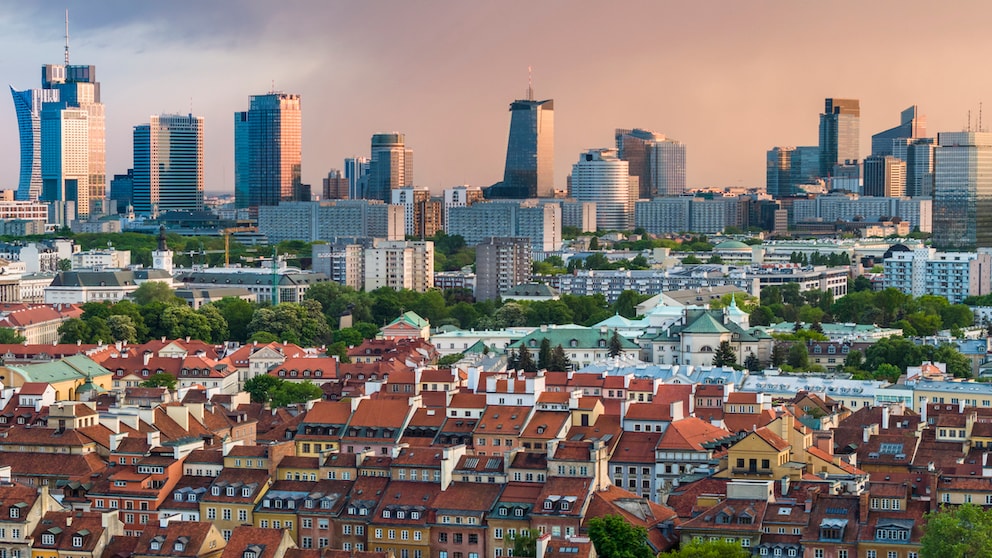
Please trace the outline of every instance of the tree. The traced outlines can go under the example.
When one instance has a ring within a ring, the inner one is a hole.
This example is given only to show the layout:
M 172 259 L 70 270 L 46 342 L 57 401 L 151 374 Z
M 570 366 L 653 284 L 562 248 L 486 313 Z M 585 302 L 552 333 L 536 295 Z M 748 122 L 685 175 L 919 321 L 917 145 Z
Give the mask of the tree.
M 513 557 L 519 557 L 532 558 L 536 557 L 536 539 L 531 535 L 529 531 L 523 530 L 513 537 Z
M 622 342 L 617 330 L 614 329 L 613 333 L 610 339 L 609 344 L 608 357 L 615 358 L 622 354 L 623 350 Z
M 71 260 L 67 259 L 60 259 L 57 264 L 58 271 L 70 271 L 72 266 Z
M 170 392 L 176 390 L 177 378 L 167 373 L 161 372 L 159 373 L 155 373 L 146 380 L 140 383 L 140 386 L 148 388 L 165 387 Z
M 591 250 L 599 250 L 600 248 L 598 237 L 594 236 L 590 239 L 589 248 Z
M 464 353 L 455 353 L 440 358 L 436 364 L 437 368 L 441 369 L 445 368 L 449 368 L 463 358 L 464 358 Z
M 713 366 L 722 367 L 734 367 L 737 363 L 737 356 L 735 351 L 729 341 L 721 341 L 714 354 L 712 362 Z
M 522 370 L 525 372 L 535 372 L 538 370 L 537 365 L 530 351 L 526 345 L 521 344 L 518 358 L 517 369 Z
M 206 316 L 199 314 L 189 306 L 182 305 L 166 307 L 161 316 L 160 324 L 166 336 L 171 339 L 188 338 L 210 342 L 212 330 Z
M 552 351 L 549 339 L 544 337 L 541 342 L 538 357 L 538 362 L 537 366 L 539 370 L 546 370 L 550 364 L 550 362 Z
M 761 370 L 762 366 L 757 356 L 753 353 L 749 353 L 745 360 L 744 365 L 747 370 L 751 372 L 756 372 Z
M 131 296 L 140 307 L 156 301 L 165 303 L 170 305 L 177 304 L 183 304 L 182 300 L 175 296 L 173 289 L 166 283 L 158 281 L 146 281 L 135 290 Z
M 25 342 L 26 338 L 10 328 L 0 328 L 0 344 L 20 344 Z
M 126 315 L 112 315 L 107 318 L 106 322 L 111 336 L 111 341 L 126 341 L 130 343 L 136 343 L 138 339 L 137 333 L 137 329 L 132 318 Z
M 747 549 L 743 548 L 738 544 L 724 541 L 693 541 L 682 545 L 679 549 L 660 554 L 657 558 L 750 558 L 752 555 Z
M 749 321 L 752 326 L 761 325 L 767 326 L 772 324 L 776 319 L 774 312 L 767 306 L 762 305 L 756 307 L 750 315 L 750 319 Z
M 619 296 L 614 305 L 614 309 L 615 313 L 621 316 L 632 319 L 636 317 L 636 305 L 650 297 L 633 290 L 624 290 Z
M 642 527 L 632 525 L 618 515 L 607 515 L 607 516 L 591 518 L 588 523 L 589 536 L 600 558 L 654 558 L 654 553 L 648 544 L 646 530 Z
M 279 378 L 265 374 L 261 374 L 246 381 L 242 389 L 250 395 L 253 402 L 263 403 L 269 401 L 270 397 L 270 392 L 284 381 Z
M 206 318 L 210 331 L 210 336 L 209 341 L 215 343 L 221 343 L 229 339 L 229 329 L 228 324 L 223 315 L 217 307 L 208 304 L 200 307 L 196 313 Z
M 925 518 L 921 554 L 922 558 L 964 558 L 982 556 L 992 556 L 992 510 L 986 510 L 969 502 L 955 508 L 942 507 L 939 511 L 926 513 Z
M 797 342 L 792 344 L 788 351 L 787 362 L 788 365 L 797 370 L 802 370 L 807 368 L 809 364 L 808 359 L 808 351 L 804 343 Z
M 788 346 L 782 343 L 775 343 L 772 350 L 771 359 L 772 366 L 779 366 L 786 362 L 788 355 Z
M 270 403 L 271 407 L 283 407 L 322 398 L 322 391 L 319 386 L 315 385 L 309 379 L 302 382 L 287 381 L 279 379 L 281 383 L 269 390 Z
M 79 342 L 89 343 L 90 333 L 90 328 L 88 324 L 81 319 L 77 318 L 72 318 L 62 323 L 58 328 L 59 338 L 62 343 L 81 343 Z
M 558 344 L 553 350 L 549 364 L 547 368 L 548 371 L 556 371 L 561 372 L 568 371 L 572 365 L 561 344 Z

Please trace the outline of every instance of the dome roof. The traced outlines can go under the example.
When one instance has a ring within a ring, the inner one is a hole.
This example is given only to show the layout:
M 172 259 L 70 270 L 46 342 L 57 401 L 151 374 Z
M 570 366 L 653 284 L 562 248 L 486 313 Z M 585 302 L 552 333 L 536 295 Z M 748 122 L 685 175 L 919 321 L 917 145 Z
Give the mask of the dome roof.
M 750 251 L 752 247 L 742 242 L 732 240 L 728 240 L 720 243 L 714 246 L 713 249 L 715 251 Z

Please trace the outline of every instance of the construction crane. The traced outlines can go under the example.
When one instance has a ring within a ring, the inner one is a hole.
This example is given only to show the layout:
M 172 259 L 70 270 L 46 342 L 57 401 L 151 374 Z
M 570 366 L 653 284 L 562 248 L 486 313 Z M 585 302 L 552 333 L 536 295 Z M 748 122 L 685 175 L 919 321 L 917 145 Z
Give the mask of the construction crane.
M 257 227 L 229 227 L 231 228 L 226 228 L 221 231 L 224 237 L 225 268 L 230 265 L 229 259 L 230 251 L 230 238 L 231 234 L 242 232 L 257 232 Z

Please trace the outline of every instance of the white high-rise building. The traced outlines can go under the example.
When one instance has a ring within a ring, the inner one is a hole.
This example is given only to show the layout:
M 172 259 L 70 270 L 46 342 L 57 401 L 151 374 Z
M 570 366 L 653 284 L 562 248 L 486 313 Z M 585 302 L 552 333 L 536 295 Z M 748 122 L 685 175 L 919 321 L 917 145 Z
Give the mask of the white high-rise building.
M 365 249 L 364 270 L 365 278 L 364 285 L 366 292 L 382 287 L 388 287 L 396 290 L 403 289 L 425 292 L 434 287 L 434 245 L 432 241 L 377 241 L 372 249 Z
M 203 118 L 198 116 L 171 114 L 151 117 L 149 124 L 135 126 L 133 146 L 134 154 L 133 205 L 136 212 L 143 214 L 156 214 L 162 211 L 175 210 L 203 210 L 204 188 L 204 141 Z
M 634 197 L 631 192 L 628 162 L 618 158 L 615 149 L 594 149 L 581 154 L 577 163 L 572 166 L 571 187 L 571 195 L 576 201 L 596 203 L 596 218 L 597 228 L 601 230 L 631 230 Z

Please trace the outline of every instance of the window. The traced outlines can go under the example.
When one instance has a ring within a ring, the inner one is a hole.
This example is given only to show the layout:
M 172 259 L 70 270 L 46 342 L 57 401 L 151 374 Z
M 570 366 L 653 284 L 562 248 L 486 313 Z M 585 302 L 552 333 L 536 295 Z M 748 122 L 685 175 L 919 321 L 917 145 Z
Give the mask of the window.
M 18 518 L 20 509 L 16 506 L 12 506 L 9 510 L 9 514 L 11 518 Z
M 414 541 L 421 541 L 422 539 L 422 532 L 418 530 L 413 532 L 413 537 Z
M 231 520 L 232 516 L 231 509 L 229 508 L 223 508 L 222 511 L 222 516 L 223 520 Z
M 814 549 L 814 558 L 824 558 L 824 551 L 825 550 L 817 548 L 819 549 Z
M 216 508 L 207 508 L 206 513 L 207 519 L 212 520 L 216 519 Z
M 381 539 L 383 535 L 383 530 L 380 528 L 376 528 L 374 532 L 374 538 L 379 539 Z
M 877 554 L 875 550 L 868 550 L 866 554 L 866 558 L 877 558 Z
M 838 550 L 838 558 L 848 558 L 848 551 L 845 549 L 842 549 Z
M 246 522 L 247 520 L 247 510 L 243 509 L 239 509 L 238 511 L 238 515 L 239 521 Z
M 312 519 L 310 518 L 305 518 L 301 519 L 301 527 L 304 528 L 311 528 L 312 526 Z M 349 526 L 345 526 L 348 527 L 349 532 L 344 534 L 349 534 L 350 532 L 350 524 Z
M 49 533 L 46 533 L 42 535 L 42 544 L 45 545 L 54 545 L 55 542 L 54 535 Z
M 72 537 L 72 546 L 78 548 L 82 547 L 83 543 L 83 537 L 78 535 L 76 535 Z

